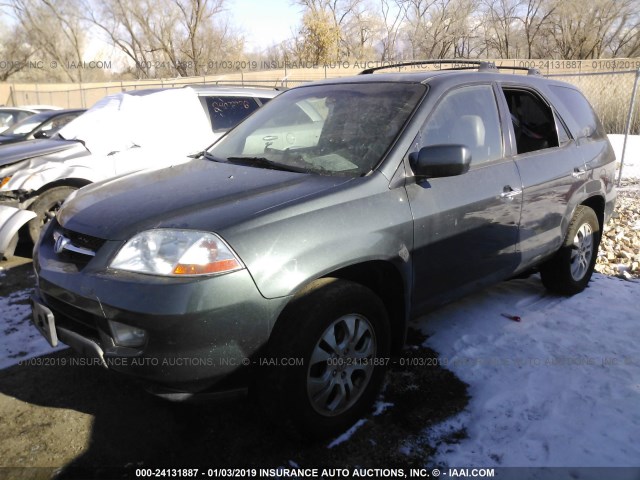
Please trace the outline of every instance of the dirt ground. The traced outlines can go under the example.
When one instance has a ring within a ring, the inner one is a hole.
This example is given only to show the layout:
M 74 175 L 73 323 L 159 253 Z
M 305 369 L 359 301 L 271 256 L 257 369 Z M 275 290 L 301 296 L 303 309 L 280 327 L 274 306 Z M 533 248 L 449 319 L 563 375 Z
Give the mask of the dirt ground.
M 370 415 L 348 441 L 329 449 L 329 442 L 304 444 L 290 439 L 265 419 L 264 415 L 250 399 L 228 403 L 175 404 L 153 397 L 134 381 L 96 366 L 70 366 L 68 360 L 75 356 L 69 349 L 40 357 L 42 365 L 21 364 L 0 371 L 0 479 L 97 478 L 135 478 L 135 469 L 168 467 L 191 468 L 266 468 L 287 467 L 320 468 L 401 468 L 423 467 L 435 448 L 420 439 L 420 433 L 427 427 L 461 411 L 467 403 L 466 386 L 449 372 L 438 367 L 391 367 L 381 401 L 394 404 L 376 416 Z M 1 264 L 6 269 L 0 289 L 0 296 L 32 286 L 34 282 L 31 265 L 22 261 Z M 435 353 L 418 345 L 425 339 L 413 332 L 410 346 L 403 356 L 434 357 Z M 465 436 L 465 431 L 451 432 L 451 443 Z

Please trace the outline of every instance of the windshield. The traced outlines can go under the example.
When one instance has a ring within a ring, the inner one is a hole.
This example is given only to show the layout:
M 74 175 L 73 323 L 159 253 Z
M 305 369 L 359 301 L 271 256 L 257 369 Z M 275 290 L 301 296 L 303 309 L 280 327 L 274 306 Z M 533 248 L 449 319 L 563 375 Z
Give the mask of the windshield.
M 3 132 L 3 135 L 12 136 L 24 135 L 28 134 L 38 127 L 40 124 L 50 118 L 50 114 L 42 113 L 33 115 L 15 124 L 11 127 Z
M 331 175 L 344 175 L 357 176 L 366 174 L 378 165 L 423 95 L 426 89 L 425 85 L 409 83 L 365 83 L 309 86 L 291 90 L 280 95 L 255 113 L 212 147 L 208 152 L 207 157 L 264 168 L 278 166 L 292 170 Z

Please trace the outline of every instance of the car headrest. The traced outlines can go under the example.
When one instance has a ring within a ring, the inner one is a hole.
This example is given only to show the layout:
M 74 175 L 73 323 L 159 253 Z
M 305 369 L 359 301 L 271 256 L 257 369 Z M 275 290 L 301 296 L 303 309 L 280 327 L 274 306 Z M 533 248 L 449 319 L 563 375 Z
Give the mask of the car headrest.
M 485 145 L 485 129 L 483 121 L 481 117 L 477 115 L 463 115 L 455 126 L 453 136 L 455 141 L 451 143 L 457 143 L 465 145 L 471 148 Z

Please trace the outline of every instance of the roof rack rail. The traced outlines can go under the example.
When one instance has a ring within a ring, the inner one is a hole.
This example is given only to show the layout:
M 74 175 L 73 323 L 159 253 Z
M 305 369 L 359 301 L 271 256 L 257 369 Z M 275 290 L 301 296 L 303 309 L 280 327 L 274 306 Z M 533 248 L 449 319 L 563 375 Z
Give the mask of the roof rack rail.
M 494 68 L 499 69 L 516 70 L 527 71 L 528 76 L 529 75 L 541 75 L 540 71 L 536 68 L 525 67 L 511 66 L 498 66 L 494 64 Z
M 540 75 L 539 69 L 532 68 L 511 66 L 497 66 L 494 62 L 477 60 L 457 59 L 441 59 L 437 60 L 428 60 L 405 62 L 400 62 L 392 64 L 369 68 L 360 72 L 361 75 L 371 74 L 379 70 L 409 66 L 426 65 L 441 65 L 443 64 L 454 65 L 453 67 L 445 68 L 439 70 L 465 70 L 478 69 L 478 71 L 485 71 L 505 69 L 518 70 L 524 70 L 528 72 L 528 75 Z
M 488 64 L 489 62 L 476 60 L 456 59 L 441 59 L 437 60 L 428 60 L 405 62 L 400 62 L 392 64 L 369 68 L 360 72 L 361 75 L 370 74 L 378 70 L 408 66 L 442 64 L 463 65 L 476 65 L 480 67 L 484 64 Z M 455 67 L 452 69 L 459 69 L 459 67 Z

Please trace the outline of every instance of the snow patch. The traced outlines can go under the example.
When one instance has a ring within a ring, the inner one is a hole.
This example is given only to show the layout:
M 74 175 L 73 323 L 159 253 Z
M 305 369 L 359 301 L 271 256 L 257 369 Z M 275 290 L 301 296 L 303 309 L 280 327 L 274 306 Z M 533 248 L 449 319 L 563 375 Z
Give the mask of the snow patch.
M 469 385 L 470 403 L 464 413 L 424 432 L 427 439 L 436 449 L 434 464 L 461 467 L 470 466 L 639 466 L 640 444 L 637 440 L 640 424 L 640 359 L 637 346 L 640 342 L 640 333 L 637 300 L 640 296 L 640 284 L 594 273 L 590 287 L 580 294 L 569 298 L 552 295 L 546 292 L 538 276 L 503 283 L 437 311 L 421 320 L 419 325 L 429 336 L 426 345 L 435 350 L 448 362 L 448 368 Z M 467 438 L 453 442 L 447 438 L 451 432 L 466 430 Z M 499 314 L 505 311 L 520 316 L 521 323 L 509 321 Z
M 8 368 L 30 358 L 47 354 L 67 347 L 63 345 L 52 348 L 31 322 L 31 312 L 29 301 L 32 290 L 26 289 L 12 293 L 8 296 L 0 298 L 0 369 Z
M 349 440 L 358 429 L 364 425 L 368 421 L 365 419 L 360 419 L 351 427 L 345 432 L 335 439 L 328 444 L 327 449 L 331 449 Z
M 640 135 L 629 135 L 627 141 L 625 152 L 624 164 L 622 172 L 622 178 L 640 178 Z M 622 159 L 622 154 L 625 135 L 619 134 L 609 134 L 608 136 L 615 153 L 618 167 L 619 169 L 619 163 Z M 617 179 L 618 170 L 616 170 L 616 177 Z
M 374 410 L 372 414 L 374 416 L 378 416 L 385 412 L 388 409 L 394 406 L 394 403 L 381 401 L 382 400 L 378 400 L 375 404 L 374 406 Z

